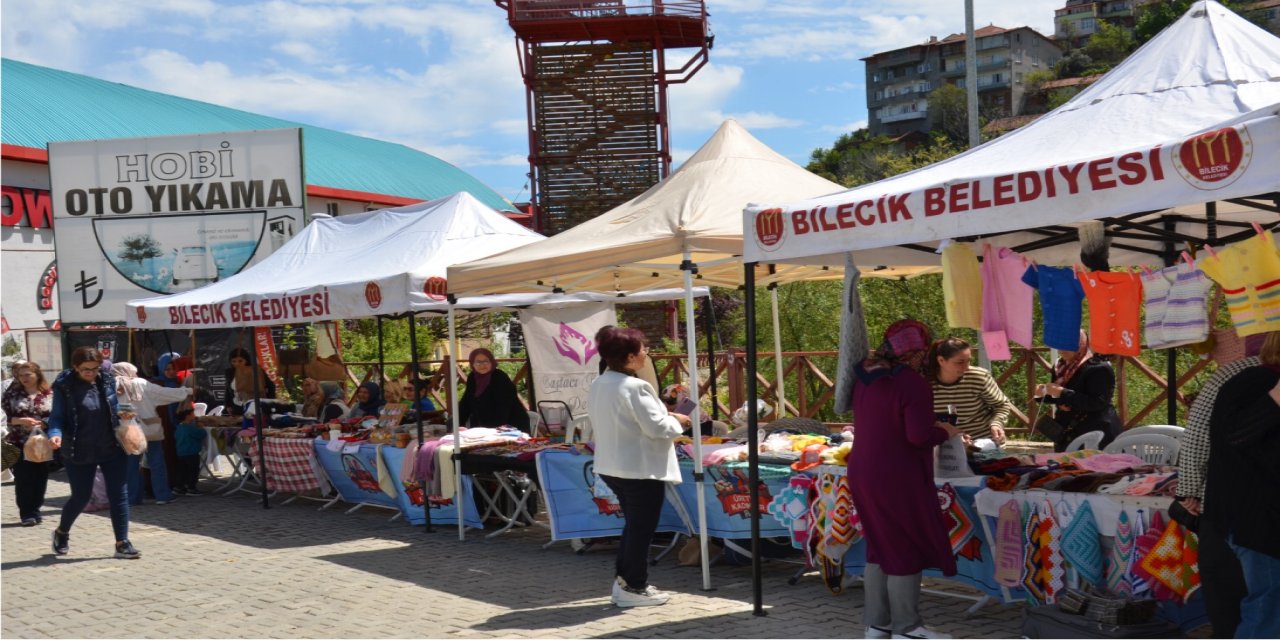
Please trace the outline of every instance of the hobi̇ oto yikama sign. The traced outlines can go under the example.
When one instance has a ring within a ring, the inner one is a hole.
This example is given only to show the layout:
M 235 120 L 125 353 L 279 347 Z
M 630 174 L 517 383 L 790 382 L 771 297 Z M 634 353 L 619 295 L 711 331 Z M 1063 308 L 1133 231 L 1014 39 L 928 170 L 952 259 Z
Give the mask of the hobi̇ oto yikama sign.
M 300 129 L 280 129 L 180 136 L 49 143 L 52 207 L 58 230 L 55 241 L 59 272 L 66 284 L 58 292 L 63 323 L 123 323 L 128 299 L 190 290 L 231 276 L 275 251 L 304 226 L 305 190 Z

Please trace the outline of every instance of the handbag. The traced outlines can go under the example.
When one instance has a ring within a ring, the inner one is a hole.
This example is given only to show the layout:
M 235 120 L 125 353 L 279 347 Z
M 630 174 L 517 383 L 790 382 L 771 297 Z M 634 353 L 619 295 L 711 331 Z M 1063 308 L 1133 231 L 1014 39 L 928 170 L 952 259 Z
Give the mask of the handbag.
M 118 442 L 128 455 L 139 455 L 147 451 L 148 446 L 146 436 L 138 424 L 134 419 L 131 418 L 123 421 L 115 431 Z
M 53 447 L 51 442 L 41 427 L 35 427 L 24 445 L 23 454 L 24 458 L 29 462 L 36 463 L 41 463 L 51 461 L 53 457 Z
M 7 470 L 11 468 L 21 459 L 22 451 L 18 446 L 5 439 L 0 442 L 0 450 L 2 450 L 2 469 Z
M 1039 432 L 1047 437 L 1052 441 L 1056 442 L 1062 438 L 1067 432 L 1067 426 L 1058 421 L 1051 412 L 1045 410 L 1046 404 L 1043 399 L 1038 403 L 1039 407 L 1038 417 L 1032 426 L 1031 434 Z

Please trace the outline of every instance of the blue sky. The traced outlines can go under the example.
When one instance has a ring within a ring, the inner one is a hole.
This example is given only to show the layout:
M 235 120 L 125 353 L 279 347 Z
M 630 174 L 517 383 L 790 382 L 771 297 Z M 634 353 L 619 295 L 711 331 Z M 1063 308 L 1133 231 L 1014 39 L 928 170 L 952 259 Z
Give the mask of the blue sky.
M 3 56 L 136 86 L 404 144 L 436 155 L 470 172 L 512 200 L 527 200 L 525 101 L 514 38 L 502 11 L 490 0 L 150 0 L 4 0 L 0 17 Z M 697 149 L 724 119 L 732 116 L 767 144 L 803 165 L 813 150 L 866 123 L 863 56 L 963 30 L 963 0 L 840 1 L 836 0 L 707 0 L 715 43 L 709 62 L 689 83 L 673 87 L 670 94 L 672 146 L 677 164 Z M 1065 0 L 975 0 L 976 25 L 1029 26 L 1051 34 L 1053 13 Z M 672 52 L 668 63 L 679 67 L 687 53 Z

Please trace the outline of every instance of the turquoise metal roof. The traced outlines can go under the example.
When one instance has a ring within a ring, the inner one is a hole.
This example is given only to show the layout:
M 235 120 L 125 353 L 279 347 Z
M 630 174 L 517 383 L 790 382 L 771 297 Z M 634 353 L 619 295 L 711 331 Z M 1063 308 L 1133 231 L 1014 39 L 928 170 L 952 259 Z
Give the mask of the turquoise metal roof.
M 9 59 L 2 59 L 0 137 L 3 143 L 44 149 L 48 142 L 190 134 L 237 130 L 302 127 L 306 182 L 311 185 L 428 200 L 466 191 L 485 204 L 499 210 L 515 210 L 505 198 L 468 173 L 433 156 L 401 145 L 183 98 Z

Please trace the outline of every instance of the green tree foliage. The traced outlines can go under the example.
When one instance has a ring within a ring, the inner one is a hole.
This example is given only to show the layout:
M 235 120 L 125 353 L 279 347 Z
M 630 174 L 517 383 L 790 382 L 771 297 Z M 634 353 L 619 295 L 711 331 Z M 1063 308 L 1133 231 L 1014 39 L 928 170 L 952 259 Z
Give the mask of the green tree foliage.
M 1078 77 L 1083 75 L 1094 66 L 1093 59 L 1081 49 L 1073 49 L 1060 58 L 1054 67 L 1054 72 L 1057 78 L 1065 78 Z
M 121 260 L 134 261 L 140 264 L 146 259 L 160 257 L 162 253 L 159 243 L 150 234 L 140 233 L 127 236 L 121 241 L 121 249 L 117 255 Z
M 1134 34 L 1135 40 L 1138 45 L 1144 44 L 1165 28 L 1175 22 L 1185 14 L 1194 3 L 1194 0 L 1163 0 L 1142 5 L 1136 11 Z M 1265 18 L 1261 11 L 1250 8 L 1256 3 L 1250 0 L 1219 0 L 1226 8 L 1257 24 L 1264 24 Z
M 851 133 L 841 135 L 830 148 L 818 148 L 812 152 L 807 169 L 811 172 L 838 183 L 848 186 L 875 181 L 886 175 L 878 157 L 892 144 L 891 139 L 886 136 L 872 136 L 867 128 L 863 128 Z
M 1106 71 L 1122 62 L 1137 46 L 1134 36 L 1130 31 L 1108 22 L 1103 21 L 1098 23 L 1098 28 L 1091 36 L 1087 44 L 1082 49 L 1083 53 L 1092 61 L 1092 65 L 1081 75 L 1095 75 Z
M 968 138 L 968 117 L 967 98 L 965 90 L 953 84 L 943 84 L 928 95 L 928 107 L 934 131 L 944 133 L 956 146 L 967 146 Z M 979 127 L 985 124 L 980 117 Z

